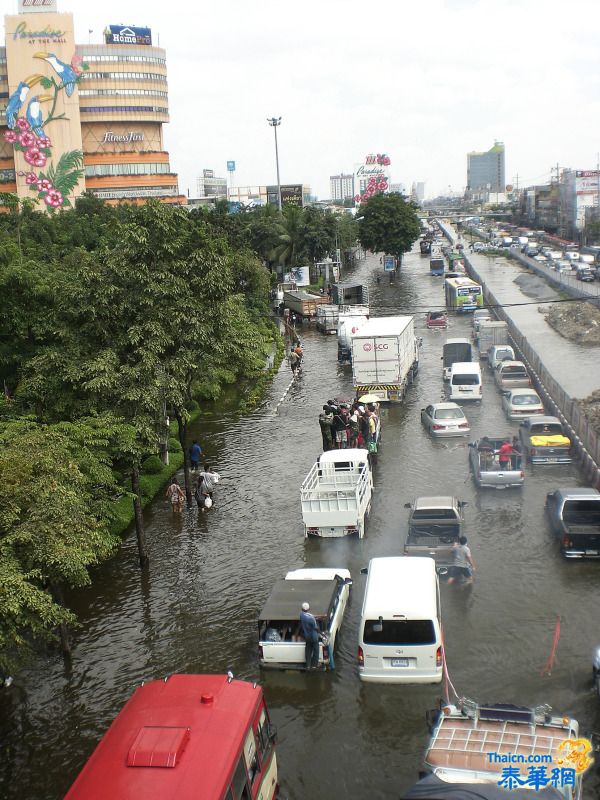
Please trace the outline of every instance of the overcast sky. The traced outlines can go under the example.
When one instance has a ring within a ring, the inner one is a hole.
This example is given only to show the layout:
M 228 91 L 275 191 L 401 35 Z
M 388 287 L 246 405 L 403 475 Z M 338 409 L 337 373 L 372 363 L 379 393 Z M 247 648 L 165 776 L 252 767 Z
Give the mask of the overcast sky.
M 117 23 L 151 27 L 154 43 L 166 48 L 171 122 L 165 128 L 166 145 L 182 191 L 196 195 L 196 177 L 204 167 L 226 176 L 226 160 L 236 160 L 235 185 L 275 183 L 274 136 L 266 117 L 282 116 L 278 132 L 282 183 L 307 183 L 320 198 L 329 197 L 329 175 L 351 170 L 370 152 L 390 155 L 392 180 L 410 187 L 413 181 L 426 181 L 426 196 L 465 188 L 467 151 L 489 149 L 497 139 L 506 143 L 506 182 L 524 185 L 548 181 L 552 167 L 595 168 L 600 148 L 600 7 L 597 0 L 395 0 L 302 0 L 182 0 L 172 3 L 155 0 L 58 0 L 58 10 L 74 13 L 77 43 L 101 43 L 104 26 Z M 16 13 L 16 0 L 2 1 L 7 13 Z

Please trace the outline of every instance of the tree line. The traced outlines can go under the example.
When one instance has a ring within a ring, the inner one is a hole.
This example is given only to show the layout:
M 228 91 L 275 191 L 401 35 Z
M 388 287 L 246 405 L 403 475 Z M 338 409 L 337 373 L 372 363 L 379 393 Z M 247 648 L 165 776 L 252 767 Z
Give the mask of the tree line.
M 161 204 L 108 206 L 92 196 L 81 197 L 73 208 L 51 217 L 35 210 L 33 203 L 5 194 L 0 199 L 7 212 L 0 215 L 0 377 L 4 389 L 0 396 L 0 676 L 14 669 L 39 641 L 53 640 L 58 630 L 64 651 L 69 652 L 68 627 L 76 622 L 63 597 L 64 587 L 80 587 L 90 583 L 90 569 L 115 553 L 120 540 L 111 529 L 117 499 L 128 493 L 133 501 L 141 567 L 148 561 L 143 525 L 140 470 L 165 436 L 165 414 L 175 418 L 184 458 L 185 489 L 189 503 L 193 500 L 187 443 L 187 425 L 198 400 L 217 398 L 225 385 L 252 380 L 262 371 L 276 335 L 268 316 L 268 298 L 276 266 L 291 267 L 321 259 L 337 246 L 348 249 L 356 239 L 355 222 L 318 209 L 285 209 L 283 214 L 270 206 L 230 215 L 226 206 L 188 210 Z

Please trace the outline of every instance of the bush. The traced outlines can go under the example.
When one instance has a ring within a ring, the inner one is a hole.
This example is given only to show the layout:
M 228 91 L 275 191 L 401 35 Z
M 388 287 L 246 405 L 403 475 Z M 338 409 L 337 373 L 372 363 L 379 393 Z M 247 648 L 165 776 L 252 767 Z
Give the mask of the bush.
M 178 438 L 173 437 L 169 437 L 168 442 L 168 448 L 169 452 L 173 453 L 182 451 L 181 445 Z
M 193 412 L 199 410 L 200 407 L 198 402 L 196 400 L 192 400 L 188 403 L 187 408 L 188 406 L 188 411 Z
M 159 457 L 155 455 L 151 455 L 143 461 L 141 466 L 144 473 L 149 474 L 156 474 L 160 473 L 164 469 L 164 465 Z

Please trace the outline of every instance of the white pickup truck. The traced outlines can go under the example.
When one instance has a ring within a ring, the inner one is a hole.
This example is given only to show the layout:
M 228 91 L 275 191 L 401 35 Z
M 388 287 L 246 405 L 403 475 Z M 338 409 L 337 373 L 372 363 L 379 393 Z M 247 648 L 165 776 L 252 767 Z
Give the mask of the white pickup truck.
M 299 623 L 299 614 L 303 602 L 309 602 L 311 613 L 315 616 L 319 630 L 319 668 L 332 670 L 335 666 L 333 652 L 348 600 L 352 582 L 350 573 L 346 568 L 308 568 L 298 569 L 287 573 L 285 579 L 277 581 L 259 616 L 258 623 L 259 655 L 260 665 L 265 668 L 292 669 L 303 669 L 305 665 L 305 642 L 302 638 Z
M 308 473 L 301 487 L 301 505 L 305 536 L 340 537 L 355 533 L 362 539 L 364 535 L 366 517 L 370 511 L 373 485 L 373 481 L 367 449 L 335 449 L 323 453 Z

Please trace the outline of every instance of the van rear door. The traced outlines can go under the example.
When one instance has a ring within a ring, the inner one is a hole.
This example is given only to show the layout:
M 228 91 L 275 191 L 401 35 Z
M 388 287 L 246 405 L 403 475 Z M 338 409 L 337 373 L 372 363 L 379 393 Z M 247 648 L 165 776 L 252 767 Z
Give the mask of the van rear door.
M 438 621 L 430 619 L 407 619 L 399 617 L 390 619 L 364 619 L 362 637 L 364 657 L 364 666 L 360 676 L 364 680 L 372 679 L 384 682 L 405 682 L 409 683 L 428 682 L 434 683 L 441 681 L 441 645 Z

